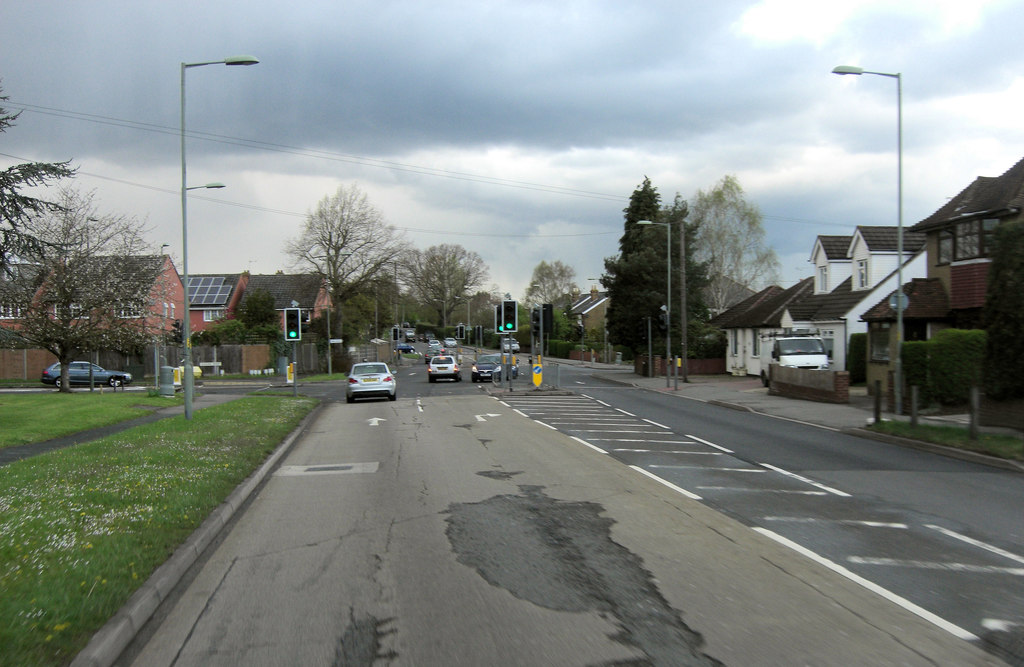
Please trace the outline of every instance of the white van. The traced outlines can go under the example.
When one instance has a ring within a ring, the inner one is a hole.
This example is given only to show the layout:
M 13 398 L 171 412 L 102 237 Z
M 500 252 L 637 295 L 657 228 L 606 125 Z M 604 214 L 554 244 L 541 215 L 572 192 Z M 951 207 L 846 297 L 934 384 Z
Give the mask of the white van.
M 815 370 L 829 370 L 830 362 L 823 340 L 819 336 L 794 334 L 777 336 L 770 341 L 771 345 L 762 345 L 762 355 L 770 352 L 770 359 L 762 359 L 761 379 L 764 386 L 769 385 L 768 368 L 770 364 L 777 364 L 788 367 Z

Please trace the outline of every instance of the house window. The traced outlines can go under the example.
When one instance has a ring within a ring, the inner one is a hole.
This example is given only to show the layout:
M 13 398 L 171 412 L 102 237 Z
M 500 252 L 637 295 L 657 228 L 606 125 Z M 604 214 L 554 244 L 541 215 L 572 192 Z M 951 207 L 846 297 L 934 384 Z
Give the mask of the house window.
M 752 357 L 760 357 L 760 335 L 758 329 L 752 329 Z
M 828 292 L 828 269 L 827 265 L 819 268 L 819 272 L 818 289 L 819 292 Z
M 731 329 L 731 347 L 733 356 L 738 356 L 738 346 L 739 338 L 737 329 Z
M 21 311 L 18 306 L 6 305 L 0 304 L 0 319 L 19 319 L 21 316 Z
M 857 260 L 857 284 L 858 288 L 865 288 L 869 287 L 869 280 L 868 263 L 866 259 Z
M 213 322 L 224 318 L 225 314 L 225 309 L 205 309 L 203 312 L 205 322 Z
M 980 252 L 980 245 L 979 222 L 976 220 L 959 223 L 955 227 L 955 249 L 954 258 L 958 260 L 969 259 L 978 257 Z
M 833 359 L 835 331 L 833 330 L 821 330 L 820 335 L 824 344 L 829 359 Z
M 942 265 L 948 264 L 952 261 L 953 253 L 953 247 L 954 241 L 953 234 L 947 230 L 939 231 L 938 237 L 937 260 L 937 264 Z
M 121 305 L 116 311 L 117 317 L 123 319 L 134 319 L 143 317 L 145 313 L 144 309 L 137 305 Z
M 882 323 L 872 324 L 869 332 L 871 361 L 884 362 L 889 361 L 889 336 L 890 323 Z

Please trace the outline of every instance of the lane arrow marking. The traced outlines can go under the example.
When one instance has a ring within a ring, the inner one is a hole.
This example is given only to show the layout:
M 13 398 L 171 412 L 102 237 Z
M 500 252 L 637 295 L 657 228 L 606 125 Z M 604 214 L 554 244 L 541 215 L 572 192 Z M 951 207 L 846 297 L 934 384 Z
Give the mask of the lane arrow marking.
M 382 422 L 387 420 L 382 418 L 378 418 L 374 417 L 367 420 L 367 421 L 370 426 L 377 426 Z

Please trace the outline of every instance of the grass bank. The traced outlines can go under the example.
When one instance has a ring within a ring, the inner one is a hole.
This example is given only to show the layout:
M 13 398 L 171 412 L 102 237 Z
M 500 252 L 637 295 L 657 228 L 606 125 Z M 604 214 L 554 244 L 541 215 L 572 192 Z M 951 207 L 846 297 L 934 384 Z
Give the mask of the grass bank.
M 157 408 L 181 405 L 182 398 L 151 396 L 145 392 L 114 392 L 108 389 L 101 392 L 76 389 L 69 394 L 56 391 L 26 394 L 0 394 L 0 448 L 43 441 L 77 432 L 120 422 L 144 415 Z
M 981 453 L 1010 460 L 1024 461 L 1024 437 L 999 433 L 979 433 L 977 440 L 970 440 L 968 429 L 956 426 L 942 426 L 919 424 L 913 427 L 909 422 L 895 421 L 884 421 L 870 425 L 869 429 L 878 432 Z
M 179 416 L 131 429 L 107 438 L 5 465 L 0 483 L 0 665 L 65 665 L 171 553 L 276 447 L 315 405 L 314 399 L 282 396 L 254 396 L 196 411 L 191 422 Z

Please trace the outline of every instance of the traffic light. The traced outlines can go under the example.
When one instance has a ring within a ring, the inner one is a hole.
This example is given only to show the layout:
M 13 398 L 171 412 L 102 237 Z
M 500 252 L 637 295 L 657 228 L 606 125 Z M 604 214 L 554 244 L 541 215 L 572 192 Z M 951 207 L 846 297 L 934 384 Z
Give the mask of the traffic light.
M 476 330 L 475 339 L 476 344 L 481 344 L 483 340 L 483 325 L 476 325 L 475 330 Z
M 539 336 L 541 329 L 541 307 L 534 307 L 531 311 L 531 328 L 533 336 Z
M 545 334 L 552 334 L 554 330 L 553 305 L 549 303 L 542 304 L 542 320 L 543 330 Z
M 579 336 L 582 341 L 584 334 L 585 330 L 583 325 L 582 324 L 578 324 L 576 328 L 577 335 Z
M 297 308 L 285 308 L 285 326 L 284 331 L 286 340 L 291 341 L 295 341 L 300 340 L 302 336 L 301 323 L 301 309 Z
M 397 326 L 393 326 L 391 332 L 392 336 L 392 341 L 397 342 L 400 340 L 400 328 Z
M 455 338 L 461 340 L 465 338 L 465 325 L 461 324 L 456 325 L 456 333 Z
M 518 332 L 518 309 L 517 302 L 513 300 L 506 300 L 502 302 L 502 318 L 500 331 L 504 333 Z
M 502 304 L 494 304 L 494 331 L 500 333 L 502 330 Z

